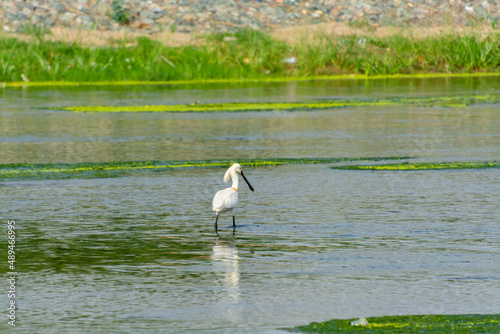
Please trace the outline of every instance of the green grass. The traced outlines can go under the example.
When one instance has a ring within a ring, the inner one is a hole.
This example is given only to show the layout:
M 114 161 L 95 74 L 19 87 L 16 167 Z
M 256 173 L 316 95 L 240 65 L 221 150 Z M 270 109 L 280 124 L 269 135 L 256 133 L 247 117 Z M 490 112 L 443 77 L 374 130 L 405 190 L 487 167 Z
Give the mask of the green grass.
M 260 33 L 248 30 L 237 34 L 238 40 L 236 48 L 219 41 L 215 36 L 204 46 L 169 47 L 145 37 L 140 37 L 131 43 L 125 40 L 113 47 L 83 47 L 75 43 L 49 42 L 40 38 L 27 42 L 11 38 L 0 37 L 0 82 L 43 81 L 91 82 L 98 81 L 160 81 L 229 78 L 247 78 L 260 76 L 260 66 L 274 64 L 281 67 L 273 70 L 282 73 L 283 67 L 280 61 L 275 61 L 287 46 Z
M 426 73 L 455 74 L 492 72 L 498 74 L 500 65 L 500 33 L 492 33 L 484 38 L 471 31 L 463 35 L 449 34 L 419 39 L 410 36 L 398 35 L 380 38 L 371 36 L 353 35 L 346 36 L 320 35 L 314 40 L 292 45 L 272 38 L 264 33 L 250 30 L 245 30 L 230 34 L 219 34 L 206 37 L 206 42 L 198 46 L 171 47 L 145 37 L 120 41 L 116 45 L 107 47 L 83 47 L 77 43 L 52 42 L 44 40 L 43 34 L 33 34 L 32 40 L 24 41 L 0 34 L 0 82 L 5 85 L 14 83 L 67 82 L 79 83 L 98 82 L 175 82 L 220 80 L 225 81 L 252 80 L 282 80 L 286 78 L 309 78 L 353 75 L 359 78 L 375 76 L 421 75 Z M 284 64 L 283 59 L 292 56 L 297 58 L 297 64 Z M 234 37 L 234 41 L 223 40 L 227 36 Z M 365 43 L 359 43 L 362 37 Z
M 320 323 L 314 323 L 304 326 L 300 326 L 293 329 L 289 329 L 289 331 L 299 333 L 356 333 L 379 334 L 404 334 L 423 333 L 446 334 L 500 333 L 500 314 L 486 315 L 471 314 L 467 315 L 425 315 L 391 316 L 366 318 L 370 326 L 353 326 L 349 324 L 355 319 L 350 319 L 332 320 Z
M 395 98 L 373 99 L 341 99 L 287 103 L 223 103 L 158 105 L 124 106 L 77 106 L 58 108 L 53 109 L 77 112 L 168 112 L 176 113 L 187 112 L 223 112 L 246 111 L 294 110 L 312 110 L 328 108 L 338 108 L 354 106 L 378 106 L 401 105 L 411 105 L 453 107 L 459 106 L 463 107 L 474 104 L 481 103 L 493 103 L 500 102 L 500 96 L 490 95 L 485 96 L 436 97 L 428 98 Z
M 294 164 L 315 164 L 334 163 L 352 161 L 375 161 L 409 159 L 406 157 L 376 157 L 374 158 L 294 158 L 256 159 L 241 159 L 178 161 L 130 161 L 118 162 L 84 163 L 36 164 L 29 164 L 25 163 L 17 164 L 0 164 L 0 179 L 10 179 L 14 180 L 29 179 L 55 179 L 78 178 L 91 178 L 112 177 L 121 176 L 127 173 L 138 172 L 150 172 L 183 169 L 226 168 L 233 163 L 237 162 L 246 167 L 257 167 L 274 166 Z
M 427 170 L 450 169 L 475 169 L 496 168 L 500 168 L 500 162 L 494 161 L 490 162 L 452 162 L 430 163 L 411 163 L 407 162 L 394 164 L 366 165 L 333 166 L 332 169 L 364 170 Z

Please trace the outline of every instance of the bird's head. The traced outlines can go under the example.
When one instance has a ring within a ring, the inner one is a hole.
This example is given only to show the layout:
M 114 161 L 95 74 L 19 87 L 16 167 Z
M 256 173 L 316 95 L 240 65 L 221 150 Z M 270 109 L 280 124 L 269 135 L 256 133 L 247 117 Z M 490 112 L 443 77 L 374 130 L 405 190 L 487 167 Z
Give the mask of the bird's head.
M 241 165 L 237 164 L 239 163 L 234 163 L 226 172 L 223 180 L 225 184 L 229 179 L 230 177 L 232 172 L 234 172 L 240 174 L 242 173 L 242 170 Z
M 248 185 L 252 192 L 254 189 L 246 178 L 242 171 L 242 167 L 238 163 L 234 163 L 227 171 L 225 175 L 223 180 L 225 183 L 229 180 L 230 176 L 233 171 L 238 174 L 241 174 L 243 178 Z
M 231 167 L 235 172 L 240 174 L 242 173 L 242 169 L 241 165 L 240 165 L 237 163 L 233 164 Z

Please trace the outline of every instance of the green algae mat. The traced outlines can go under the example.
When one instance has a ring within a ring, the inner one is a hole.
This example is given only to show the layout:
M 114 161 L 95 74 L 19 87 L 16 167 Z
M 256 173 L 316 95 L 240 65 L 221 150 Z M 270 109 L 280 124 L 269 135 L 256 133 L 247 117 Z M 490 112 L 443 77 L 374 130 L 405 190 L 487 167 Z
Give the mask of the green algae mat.
M 489 333 L 500 333 L 500 314 L 487 315 L 473 314 L 468 314 L 464 315 L 424 315 L 390 316 L 366 318 L 368 326 L 354 326 L 350 324 L 357 319 L 334 320 L 318 323 L 315 322 L 308 325 L 298 327 L 291 329 L 285 329 L 290 332 L 301 333 L 356 333 L 379 334 L 408 334 L 417 333 L 452 334 Z
M 94 178 L 115 177 L 134 172 L 149 172 L 182 169 L 224 168 L 228 167 L 233 163 L 237 162 L 244 166 L 257 167 L 274 166 L 296 164 L 315 164 L 336 163 L 354 161 L 377 161 L 409 159 L 409 157 L 377 157 L 373 158 L 301 158 L 247 159 L 200 160 L 192 161 L 135 161 L 113 162 L 89 163 L 31 164 L 6 164 L 0 165 L 0 179 L 12 179 L 16 180 L 29 179 L 55 179 L 78 178 Z
M 113 162 L 68 163 L 36 164 L 0 164 L 0 180 L 47 179 L 92 178 L 100 178 L 117 177 L 136 172 L 156 172 L 169 170 L 188 169 L 227 168 L 233 163 L 237 162 L 246 167 L 259 167 L 301 164 L 333 164 L 355 162 L 382 162 L 392 160 L 404 160 L 413 159 L 409 157 L 366 157 L 356 158 L 342 157 L 340 158 L 285 158 L 263 159 L 232 159 L 210 160 L 180 161 L 135 161 Z M 491 162 L 453 162 L 431 163 L 414 163 L 408 162 L 388 164 L 363 164 L 331 166 L 332 169 L 351 170 L 385 170 L 389 171 L 406 170 L 467 169 L 500 168 L 500 162 L 495 161 Z
M 364 106 L 383 106 L 406 105 L 452 107 L 463 107 L 478 104 L 490 104 L 500 102 L 500 96 L 488 95 L 480 96 L 454 97 L 401 98 L 397 97 L 392 98 L 370 99 L 331 99 L 314 101 L 292 102 L 258 103 L 208 103 L 204 104 L 200 103 L 187 104 L 124 106 L 73 106 L 54 108 L 52 109 L 59 110 L 76 112 L 97 113 L 126 112 L 162 112 L 177 113 L 200 112 L 243 112 L 247 111 L 304 110 L 312 110 L 351 107 Z
M 354 170 L 426 170 L 453 169 L 475 169 L 496 168 L 500 168 L 500 162 L 496 161 L 490 162 L 452 162 L 430 163 L 412 163 L 408 162 L 400 163 L 388 164 L 356 165 L 334 166 L 330 167 L 333 169 Z
M 245 78 L 225 78 L 177 80 L 157 80 L 153 81 L 135 80 L 105 81 L 34 81 L 0 82 L 0 87 L 62 87 L 95 86 L 155 86 L 166 85 L 170 86 L 187 85 L 239 84 L 252 83 L 294 82 L 315 81 L 348 80 L 376 80 L 399 79 L 419 79 L 442 78 L 458 78 L 481 77 L 498 77 L 500 74 L 496 72 L 485 72 L 465 73 L 441 73 L 379 74 L 372 75 L 360 74 L 323 75 L 317 76 L 293 76 Z

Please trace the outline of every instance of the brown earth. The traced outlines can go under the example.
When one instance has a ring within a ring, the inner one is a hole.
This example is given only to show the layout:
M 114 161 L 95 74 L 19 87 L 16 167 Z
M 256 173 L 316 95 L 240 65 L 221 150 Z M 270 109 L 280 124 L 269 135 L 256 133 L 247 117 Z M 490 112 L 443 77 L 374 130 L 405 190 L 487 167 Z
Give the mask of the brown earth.
M 352 35 L 354 34 L 368 36 L 383 37 L 398 34 L 408 35 L 417 38 L 424 38 L 428 36 L 436 36 L 442 34 L 450 34 L 457 33 L 462 34 L 473 31 L 473 32 L 484 35 L 495 31 L 491 27 L 486 25 L 474 28 L 459 26 L 419 27 L 410 28 L 396 27 L 377 27 L 369 26 L 357 28 L 343 23 L 331 22 L 319 24 L 295 27 L 291 27 L 269 30 L 270 35 L 279 40 L 283 40 L 291 44 L 311 41 L 317 36 L 325 35 L 332 36 Z M 166 32 L 151 34 L 136 32 L 104 31 L 77 30 L 58 27 L 52 28 L 50 34 L 45 35 L 46 40 L 59 41 L 64 41 L 70 43 L 75 42 L 84 46 L 94 45 L 95 46 L 108 46 L 113 45 L 124 40 L 132 43 L 136 37 L 144 36 L 159 41 L 167 45 L 176 46 L 199 44 L 204 43 L 203 35 L 194 33 Z M 16 33 L 3 36 L 14 36 L 18 38 L 25 39 L 29 38 L 27 35 Z

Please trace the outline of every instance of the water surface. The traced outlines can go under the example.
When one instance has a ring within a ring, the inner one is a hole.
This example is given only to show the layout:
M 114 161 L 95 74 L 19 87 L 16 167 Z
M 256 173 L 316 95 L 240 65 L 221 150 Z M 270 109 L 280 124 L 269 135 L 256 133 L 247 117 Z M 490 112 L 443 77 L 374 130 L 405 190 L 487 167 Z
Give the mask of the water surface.
M 294 165 L 244 170 L 256 190 L 253 194 L 241 183 L 236 234 L 232 233 L 230 215 L 221 216 L 218 237 L 213 230 L 214 217 L 210 209 L 213 194 L 223 187 L 224 169 L 186 170 L 133 174 L 118 178 L 23 181 L 3 180 L 0 185 L 0 218 L 17 220 L 19 324 L 15 330 L 36 333 L 101 331 L 112 333 L 158 332 L 249 333 L 274 333 L 279 328 L 332 319 L 402 314 L 499 313 L 500 297 L 500 230 L 500 169 L 381 172 L 333 170 L 327 165 Z M 500 151 L 500 117 L 498 104 L 454 108 L 422 107 L 415 106 L 357 107 L 321 111 L 196 114 L 141 113 L 89 114 L 53 111 L 48 107 L 76 105 L 156 104 L 193 102 L 296 101 L 303 99 L 408 96 L 452 96 L 500 93 L 500 80 L 496 78 L 348 81 L 200 87 L 109 87 L 0 89 L 0 163 L 30 163 L 234 158 L 414 156 L 421 161 L 484 161 L 498 159 Z

